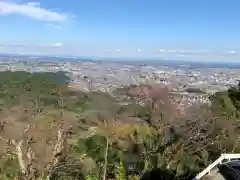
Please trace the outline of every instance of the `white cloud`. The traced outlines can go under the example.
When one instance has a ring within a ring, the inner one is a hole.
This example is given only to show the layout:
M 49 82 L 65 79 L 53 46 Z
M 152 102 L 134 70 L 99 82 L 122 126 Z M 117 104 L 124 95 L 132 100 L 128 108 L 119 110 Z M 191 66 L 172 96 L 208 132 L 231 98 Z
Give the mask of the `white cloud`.
M 177 53 L 177 50 L 167 50 L 167 53 Z
M 230 54 L 235 54 L 237 52 L 234 50 L 229 51 Z
M 27 4 L 27 5 L 32 6 L 39 7 L 40 6 L 40 2 L 30 2 L 28 3 Z
M 182 54 L 178 54 L 175 56 L 180 57 L 185 57 L 187 55 Z
M 161 53 L 165 53 L 166 51 L 164 49 L 160 49 L 159 53 L 160 52 Z
M 61 43 L 55 43 L 50 46 L 52 47 L 62 47 L 64 45 Z
M 64 27 L 64 26 L 57 24 L 53 24 L 49 23 L 47 24 L 46 25 L 46 26 L 56 29 L 63 29 Z
M 16 14 L 26 16 L 33 19 L 38 20 L 52 22 L 59 22 L 67 20 L 68 16 L 65 14 L 59 13 L 48 9 L 42 8 L 38 2 L 31 2 L 24 4 L 20 4 L 7 1 L 0 1 L 0 15 Z
M 178 50 L 175 52 L 182 54 L 205 54 L 211 52 L 208 50 Z
M 11 48 L 43 48 L 62 47 L 64 46 L 63 43 L 57 42 L 58 43 L 48 44 L 37 44 L 33 43 L 17 44 L 16 43 L 10 44 L 12 43 L 8 44 L 0 44 L 0 47 Z
M 177 54 L 181 55 L 179 54 L 183 55 L 200 54 L 206 54 L 210 52 L 209 50 L 199 50 L 183 49 L 169 49 L 171 50 L 165 49 L 160 49 L 158 53 L 164 54 L 179 55 Z

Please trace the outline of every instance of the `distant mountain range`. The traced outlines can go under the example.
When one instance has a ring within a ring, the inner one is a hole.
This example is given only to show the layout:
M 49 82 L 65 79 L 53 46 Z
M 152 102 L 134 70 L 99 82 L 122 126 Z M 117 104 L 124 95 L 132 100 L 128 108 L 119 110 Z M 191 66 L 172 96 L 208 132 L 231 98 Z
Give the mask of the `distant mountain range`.
M 47 56 L 41 55 L 32 55 L 16 54 L 0 54 L 0 59 L 7 58 L 18 59 L 22 58 L 21 59 L 23 58 L 27 60 L 30 59 L 37 59 L 41 60 L 46 59 L 54 59 L 52 60 L 56 59 L 58 60 L 61 59 L 82 59 L 91 60 L 91 58 L 83 57 L 65 56 L 49 56 L 45 55 Z
M 152 66 L 156 65 L 175 66 L 179 66 L 191 68 L 235 68 L 240 69 L 240 60 L 239 62 L 219 61 L 198 61 L 192 60 L 194 61 L 184 60 L 168 60 L 158 59 L 160 60 L 154 59 L 132 59 L 134 58 L 129 59 L 123 58 L 125 59 L 115 58 L 104 58 L 92 57 L 88 57 L 78 56 L 80 57 L 72 56 L 54 56 L 34 55 L 13 54 L 8 54 L 4 53 L 6 54 L 0 54 L 0 60 L 8 59 L 21 60 L 57 60 L 70 61 L 68 60 L 75 61 L 92 61 L 97 63 L 101 63 L 105 62 L 105 63 L 109 62 L 116 63 L 121 63 L 134 65 L 139 64 Z

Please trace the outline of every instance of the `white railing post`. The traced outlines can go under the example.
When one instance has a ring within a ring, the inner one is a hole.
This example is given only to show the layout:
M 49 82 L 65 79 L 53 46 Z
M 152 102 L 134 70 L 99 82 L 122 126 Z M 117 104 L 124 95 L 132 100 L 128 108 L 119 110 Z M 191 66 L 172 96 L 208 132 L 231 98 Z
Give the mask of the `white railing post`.
M 198 180 L 207 174 L 207 173 L 210 174 L 210 171 L 214 168 L 219 164 L 221 164 L 222 161 L 226 159 L 229 161 L 233 159 L 240 159 L 240 154 L 222 154 L 220 157 L 206 168 L 196 176 L 193 180 Z

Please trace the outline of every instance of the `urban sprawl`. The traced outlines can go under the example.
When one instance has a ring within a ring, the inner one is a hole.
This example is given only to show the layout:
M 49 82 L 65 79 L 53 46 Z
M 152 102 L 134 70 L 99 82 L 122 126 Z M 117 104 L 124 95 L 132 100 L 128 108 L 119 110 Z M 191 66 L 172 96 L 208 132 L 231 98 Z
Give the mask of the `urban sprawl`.
M 190 105 L 197 103 L 209 103 L 208 96 L 217 91 L 226 90 L 228 87 L 236 85 L 240 74 L 239 69 L 217 68 L 207 68 L 203 67 L 193 68 L 186 68 L 185 66 L 153 65 L 154 66 L 136 63 L 132 64 L 123 62 L 119 63 L 113 61 L 109 62 L 78 61 L 68 60 L 24 60 L 2 59 L 0 62 L 0 71 L 16 71 L 39 72 L 52 72 L 65 71 L 72 81 L 68 84 L 73 88 L 88 91 L 97 91 L 108 92 L 110 93 L 117 88 L 124 87 L 131 85 L 150 84 L 161 84 L 168 87 L 174 93 L 180 95 L 178 100 L 179 104 Z M 188 89 L 197 89 L 205 93 L 189 92 Z

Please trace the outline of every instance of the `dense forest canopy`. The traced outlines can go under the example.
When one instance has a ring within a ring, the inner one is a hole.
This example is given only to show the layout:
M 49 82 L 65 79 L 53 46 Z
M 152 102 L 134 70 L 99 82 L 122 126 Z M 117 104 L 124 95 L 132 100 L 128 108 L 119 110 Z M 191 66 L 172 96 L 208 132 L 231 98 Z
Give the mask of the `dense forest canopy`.
M 239 82 L 236 86 L 232 87 L 229 88 L 228 91 L 218 92 L 217 91 L 214 95 L 210 96 L 211 102 L 212 100 L 213 107 L 227 116 L 230 116 L 239 117 L 240 109 L 240 84 Z
M 70 80 L 68 76 L 67 76 L 62 72 L 53 73 L 49 72 L 43 73 L 44 72 L 31 73 L 19 71 L 20 72 L 13 72 L 7 71 L 5 72 L 0 72 L 0 95 L 2 104 L 6 105 L 7 103 L 11 103 L 10 106 L 20 103 L 20 99 L 22 101 L 28 99 L 32 101 L 37 100 L 41 99 L 45 104 L 49 103 L 56 104 L 59 98 L 56 97 L 58 92 L 59 92 L 60 88 L 67 88 L 67 84 Z
M 45 73 L 11 72 L 0 72 L 0 101 L 1 105 L 0 136 L 0 179 L 6 180 L 15 179 L 33 180 L 74 179 L 102 180 L 114 179 L 118 180 L 129 179 L 135 180 L 146 179 L 149 174 L 158 174 L 157 179 L 178 179 L 187 180 L 192 178 L 223 152 L 238 152 L 240 148 L 238 140 L 239 134 L 239 127 L 238 123 L 240 100 L 240 86 L 231 88 L 226 92 L 218 92 L 210 97 L 212 105 L 195 106 L 187 109 L 185 115 L 179 116 L 176 112 L 176 106 L 171 103 L 171 97 L 168 89 L 156 86 L 132 86 L 116 90 L 115 97 L 103 92 L 91 92 L 87 93 L 70 89 L 67 84 L 71 81 L 63 72 L 51 73 Z M 145 100 L 145 105 L 140 105 L 133 101 L 135 97 L 140 97 Z M 127 102 L 124 106 L 122 101 Z M 124 96 L 130 98 L 120 98 Z

